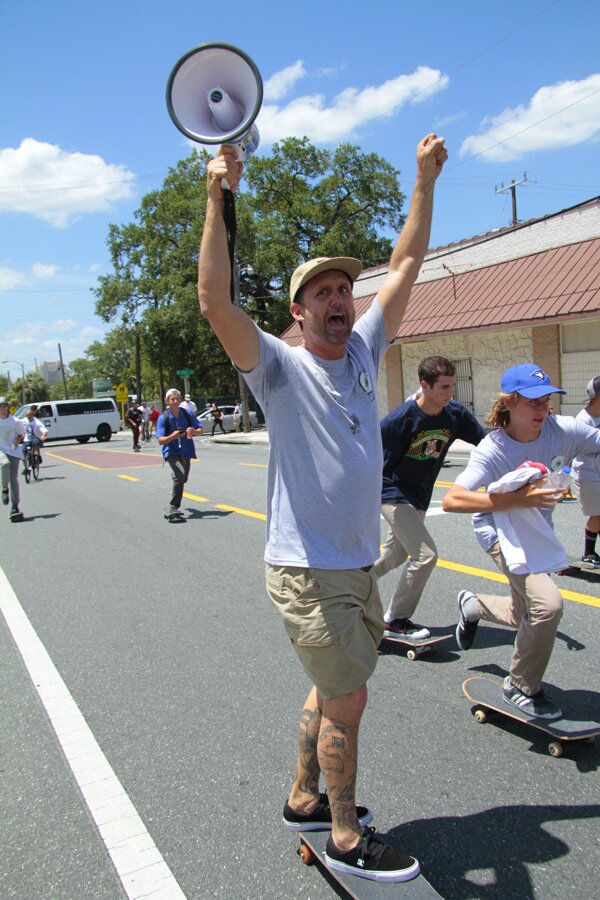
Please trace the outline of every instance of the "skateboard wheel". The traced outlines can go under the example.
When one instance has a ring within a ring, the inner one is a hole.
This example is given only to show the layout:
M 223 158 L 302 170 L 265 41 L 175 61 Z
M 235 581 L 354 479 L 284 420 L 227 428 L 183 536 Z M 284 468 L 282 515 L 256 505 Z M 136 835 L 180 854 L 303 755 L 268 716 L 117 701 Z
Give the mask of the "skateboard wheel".
M 550 755 L 556 758 L 563 755 L 563 748 L 562 744 L 558 741 L 551 741 L 548 746 L 548 751 Z
M 477 708 L 474 712 L 474 716 L 477 721 L 481 724 L 485 724 L 488 720 L 488 716 L 487 711 L 481 708 Z
M 310 849 L 305 843 L 301 843 L 297 851 L 298 854 L 305 865 L 313 865 L 315 861 L 314 855 Z
M 408 659 L 411 661 L 413 661 L 417 659 L 419 654 L 418 653 L 415 649 L 409 649 L 406 654 Z

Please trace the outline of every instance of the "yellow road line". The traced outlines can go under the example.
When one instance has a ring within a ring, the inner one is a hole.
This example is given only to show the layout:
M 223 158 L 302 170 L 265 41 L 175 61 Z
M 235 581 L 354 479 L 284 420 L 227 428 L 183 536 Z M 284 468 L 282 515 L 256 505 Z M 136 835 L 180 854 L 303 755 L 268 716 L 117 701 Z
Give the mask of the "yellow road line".
M 121 474 L 116 477 L 126 480 L 134 482 L 138 482 L 141 480 L 138 478 L 122 474 Z
M 209 498 L 202 497 L 192 494 L 185 492 L 184 491 L 183 496 L 184 497 L 188 499 L 193 500 L 194 500 L 198 502 L 210 502 Z
M 101 467 L 98 467 L 70 459 L 66 458 L 55 453 L 50 452 L 46 450 L 45 452 L 46 456 L 49 456 L 70 463 L 96 471 L 102 471 Z
M 241 466 L 250 467 L 267 468 L 267 464 L 259 464 L 253 463 L 255 464 L 247 463 L 239 463 L 237 464 Z
M 244 516 L 266 521 L 266 515 L 224 504 L 216 504 L 215 508 L 233 512 L 237 513 Z
M 502 573 L 483 569 L 475 567 L 438 559 L 437 566 L 460 572 L 489 580 L 508 584 L 508 580 Z M 591 595 L 585 594 L 564 589 L 559 589 L 563 598 L 569 600 L 598 608 L 600 608 L 600 599 Z

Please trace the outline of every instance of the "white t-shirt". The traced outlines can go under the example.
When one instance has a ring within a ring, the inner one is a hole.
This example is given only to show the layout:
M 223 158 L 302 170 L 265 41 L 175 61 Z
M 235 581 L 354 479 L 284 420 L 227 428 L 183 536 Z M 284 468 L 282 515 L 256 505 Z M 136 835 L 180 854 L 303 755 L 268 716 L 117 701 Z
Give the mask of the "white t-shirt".
M 7 455 L 21 459 L 22 455 L 21 445 L 18 441 L 18 437 L 25 434 L 25 427 L 22 421 L 10 415 L 4 419 L 0 419 L 0 449 Z
M 497 429 L 488 434 L 472 451 L 466 468 L 456 479 L 456 483 L 470 490 L 476 490 L 481 487 L 487 489 L 488 485 L 529 460 L 542 463 L 552 471 L 558 471 L 577 455 L 585 456 L 598 454 L 600 450 L 600 430 L 595 430 L 571 417 L 551 415 L 547 417 L 539 437 L 533 441 L 525 442 L 516 441 L 507 434 L 504 429 Z M 472 518 L 475 534 L 483 549 L 487 551 L 498 541 L 493 513 L 475 513 Z M 548 523 L 552 526 L 552 510 L 539 509 Z
M 573 459 L 571 467 L 573 477 L 578 481 L 591 481 L 600 482 L 600 454 L 577 457 Z M 586 409 L 582 409 L 576 416 L 576 421 L 579 421 L 591 428 L 600 429 L 600 416 L 595 417 L 590 415 Z
M 267 538 L 265 559 L 269 564 L 330 569 L 356 568 L 372 564 L 379 555 L 380 529 L 380 502 L 383 458 L 376 395 L 377 371 L 380 359 L 388 346 L 382 311 L 376 299 L 368 312 L 356 323 L 342 359 L 330 361 L 319 358 L 302 347 L 290 347 L 281 340 L 258 329 L 260 362 L 251 373 L 242 373 L 265 413 L 270 445 L 267 487 Z
M 26 417 L 21 420 L 25 427 L 25 439 L 26 441 L 30 439 L 29 434 L 41 440 L 46 435 L 48 434 L 48 430 L 38 418 L 34 416 L 30 421 Z
M 185 400 L 180 403 L 180 408 L 182 407 L 186 409 L 190 414 L 196 415 L 197 411 L 197 406 L 193 401 L 189 400 Z

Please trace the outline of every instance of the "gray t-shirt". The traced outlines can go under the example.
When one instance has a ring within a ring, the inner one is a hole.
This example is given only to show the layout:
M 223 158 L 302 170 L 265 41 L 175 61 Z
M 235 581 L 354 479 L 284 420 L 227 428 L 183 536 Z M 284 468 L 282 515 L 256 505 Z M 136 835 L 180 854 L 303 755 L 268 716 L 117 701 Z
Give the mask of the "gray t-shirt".
M 502 429 L 495 430 L 486 436 L 471 453 L 467 467 L 456 479 L 456 483 L 470 490 L 476 490 L 481 487 L 487 488 L 490 484 L 527 461 L 540 462 L 553 471 L 560 471 L 565 464 L 569 464 L 575 455 L 597 455 L 600 451 L 600 433 L 570 416 L 548 416 L 537 439 L 529 442 L 516 441 Z M 472 518 L 475 535 L 483 548 L 488 551 L 497 540 L 493 513 L 475 513 Z M 552 510 L 540 509 L 542 515 L 552 526 Z
M 260 361 L 254 370 L 243 375 L 264 411 L 269 431 L 270 448 L 267 490 L 267 536 L 265 559 L 269 564 L 330 569 L 354 568 L 372 564 L 379 554 L 380 530 L 380 498 L 383 460 L 376 395 L 377 371 L 380 359 L 388 346 L 382 312 L 377 298 L 367 313 L 356 323 L 342 359 L 330 361 L 319 358 L 301 347 L 291 347 L 279 339 L 258 329 Z
M 600 482 L 600 453 L 593 456 L 586 456 L 576 457 L 572 463 L 572 475 L 576 481 L 589 481 Z M 576 421 L 579 421 L 591 428 L 600 429 L 600 416 L 594 417 L 583 408 L 576 416 Z

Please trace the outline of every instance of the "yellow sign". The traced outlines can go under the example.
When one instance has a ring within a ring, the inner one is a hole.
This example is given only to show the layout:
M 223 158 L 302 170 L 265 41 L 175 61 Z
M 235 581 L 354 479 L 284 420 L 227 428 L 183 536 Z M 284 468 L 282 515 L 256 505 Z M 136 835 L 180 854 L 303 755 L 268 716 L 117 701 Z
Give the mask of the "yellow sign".
M 14 415 L 17 409 L 16 405 L 12 404 L 9 408 L 10 415 Z
M 129 393 L 127 385 L 123 383 L 119 383 L 116 388 L 116 401 L 122 403 L 127 402 Z

